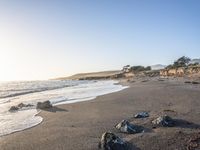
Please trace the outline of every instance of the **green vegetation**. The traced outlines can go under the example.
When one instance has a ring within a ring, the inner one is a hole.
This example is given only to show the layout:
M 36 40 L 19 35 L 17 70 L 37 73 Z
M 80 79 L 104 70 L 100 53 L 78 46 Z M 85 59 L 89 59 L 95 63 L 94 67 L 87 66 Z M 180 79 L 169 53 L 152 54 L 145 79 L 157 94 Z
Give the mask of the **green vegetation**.
M 195 62 L 197 63 L 192 63 L 187 66 L 191 67 L 198 67 L 199 65 L 199 63 Z
M 167 66 L 166 69 L 173 69 L 181 67 L 186 67 L 190 64 L 189 63 L 191 60 L 189 57 L 183 56 L 181 57 L 174 62 L 174 64 L 170 65 Z
M 182 56 L 182 58 L 181 56 L 178 60 L 174 62 L 174 66 L 177 67 L 186 67 L 188 65 L 191 60 L 189 57 Z
M 150 71 L 151 69 L 151 67 L 149 66 L 146 67 L 142 66 L 132 66 L 130 69 L 130 71 L 137 72 L 146 71 Z

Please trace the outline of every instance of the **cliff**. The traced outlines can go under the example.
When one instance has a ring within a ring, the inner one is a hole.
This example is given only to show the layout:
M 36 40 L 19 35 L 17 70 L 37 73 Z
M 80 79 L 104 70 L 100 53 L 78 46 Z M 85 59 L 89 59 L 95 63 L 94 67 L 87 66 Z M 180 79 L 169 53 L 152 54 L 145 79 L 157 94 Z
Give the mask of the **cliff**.
M 199 74 L 200 76 L 200 65 L 195 66 L 181 67 L 178 68 L 166 69 L 164 69 L 160 70 L 160 76 L 175 76 L 179 77 L 195 74 Z

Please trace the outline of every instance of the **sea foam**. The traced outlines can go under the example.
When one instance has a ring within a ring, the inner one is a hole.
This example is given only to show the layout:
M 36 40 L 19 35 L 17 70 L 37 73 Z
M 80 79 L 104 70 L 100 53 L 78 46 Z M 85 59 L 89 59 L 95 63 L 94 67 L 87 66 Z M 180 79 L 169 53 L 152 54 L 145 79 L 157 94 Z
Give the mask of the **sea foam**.
M 118 83 L 118 81 L 108 80 L 103 81 L 42 81 L 24 82 L 22 83 L 18 82 L 6 84 L 0 86 L 0 92 L 1 96 L 6 98 L 0 98 L 0 137 L 8 134 L 26 129 L 37 125 L 42 122 L 43 118 L 41 116 L 37 115 L 40 111 L 36 109 L 36 103 L 48 100 L 55 106 L 56 105 L 66 104 L 84 101 L 91 100 L 98 96 L 119 91 L 127 87 L 115 83 Z M 28 104 L 32 104 L 32 107 L 24 108 L 14 112 L 9 112 L 10 107 L 21 103 Z M 25 91 L 31 91 L 26 93 Z

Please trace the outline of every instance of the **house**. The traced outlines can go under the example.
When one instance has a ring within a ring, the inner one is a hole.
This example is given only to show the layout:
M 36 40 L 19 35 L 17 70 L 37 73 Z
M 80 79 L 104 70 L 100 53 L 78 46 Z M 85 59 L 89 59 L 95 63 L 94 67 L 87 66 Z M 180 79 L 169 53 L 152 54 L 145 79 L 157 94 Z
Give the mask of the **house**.
M 123 67 L 122 71 L 125 73 L 127 73 L 131 71 L 131 66 L 129 65 L 127 65 Z

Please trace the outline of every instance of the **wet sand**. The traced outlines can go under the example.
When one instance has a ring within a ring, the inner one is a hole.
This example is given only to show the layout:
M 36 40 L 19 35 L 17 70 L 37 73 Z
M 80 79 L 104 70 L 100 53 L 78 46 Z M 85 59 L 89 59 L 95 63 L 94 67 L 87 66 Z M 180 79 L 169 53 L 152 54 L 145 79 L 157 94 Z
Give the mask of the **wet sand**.
M 93 150 L 98 149 L 98 143 L 102 134 L 107 131 L 111 131 L 123 138 L 127 141 L 132 144 L 132 149 L 151 150 L 186 150 L 191 143 L 190 138 L 200 132 L 200 85 L 196 85 L 184 83 L 185 80 L 167 79 L 161 80 L 156 79 L 152 80 L 137 80 L 136 82 L 128 83 L 130 87 L 122 91 L 98 97 L 94 100 L 65 105 L 61 105 L 47 111 L 42 111 L 40 114 L 45 120 L 38 126 L 0 138 L 0 150 Z M 144 133 L 134 134 L 121 134 L 113 127 L 123 119 L 127 119 L 133 123 L 144 126 L 146 129 Z M 162 127 L 158 128 L 152 128 L 151 120 L 163 114 L 167 114 L 174 118 L 179 120 L 180 124 L 176 127 L 166 128 Z M 132 115 L 141 111 L 147 111 L 150 113 L 150 117 L 145 119 L 134 119 Z

